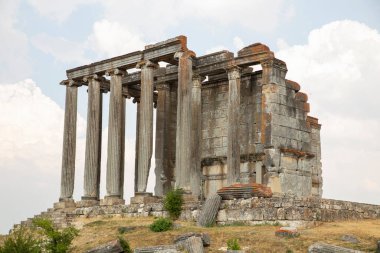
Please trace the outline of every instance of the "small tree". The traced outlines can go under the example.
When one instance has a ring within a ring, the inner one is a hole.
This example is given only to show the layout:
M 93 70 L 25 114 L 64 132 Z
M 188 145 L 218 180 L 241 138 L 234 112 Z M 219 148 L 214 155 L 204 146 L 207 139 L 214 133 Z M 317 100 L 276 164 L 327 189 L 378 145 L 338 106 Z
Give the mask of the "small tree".
M 227 240 L 227 249 L 230 250 L 241 250 L 241 248 L 238 242 L 238 239 L 231 239 Z
M 169 191 L 166 195 L 164 199 L 164 209 L 169 212 L 170 217 L 173 219 L 178 219 L 181 213 L 183 202 L 183 190 L 181 189 L 174 189 L 176 190 Z
M 55 253 L 67 253 L 73 239 L 78 235 L 79 231 L 73 227 L 69 227 L 64 229 L 60 231 L 54 227 L 52 220 L 37 218 L 33 220 L 33 224 L 37 227 L 42 229 L 43 233 L 47 238 L 46 245 L 45 243 L 45 248 L 48 252 Z
M 26 228 L 22 227 L 19 228 L 15 230 L 8 236 L 5 238 L 3 246 L 0 246 L 0 253 L 41 253 L 40 241 L 36 239 L 35 238 L 31 232 L 26 230 Z

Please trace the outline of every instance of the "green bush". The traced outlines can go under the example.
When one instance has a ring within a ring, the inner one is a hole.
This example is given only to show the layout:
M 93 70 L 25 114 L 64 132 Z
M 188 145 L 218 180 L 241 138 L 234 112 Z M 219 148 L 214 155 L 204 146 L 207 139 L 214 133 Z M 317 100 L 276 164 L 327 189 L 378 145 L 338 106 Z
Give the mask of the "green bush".
M 40 241 L 36 239 L 35 238 L 32 233 L 28 231 L 23 227 L 22 227 L 13 231 L 13 233 L 6 237 L 4 241 L 3 246 L 0 246 L 0 253 L 41 253 L 42 251 L 40 245 Z
M 132 250 L 129 244 L 124 238 L 120 237 L 119 236 L 119 241 L 122 248 L 123 248 L 123 252 L 128 253 L 132 253 Z
M 169 191 L 166 195 L 164 199 L 164 209 L 169 212 L 169 214 L 172 219 L 176 219 L 180 216 L 182 208 L 183 200 L 183 190 L 181 189 L 174 189 L 176 190 Z
M 161 232 L 166 231 L 171 229 L 173 224 L 171 220 L 167 218 L 157 218 L 150 226 L 150 230 L 154 232 Z
M 69 227 L 62 230 L 61 231 L 55 228 L 52 221 L 47 219 L 37 218 L 33 220 L 33 224 L 38 228 L 41 228 L 43 233 L 46 237 L 45 248 L 47 252 L 56 253 L 67 253 L 73 239 L 78 235 L 79 231 L 73 227 Z
M 231 239 L 227 240 L 227 249 L 230 250 L 241 250 L 241 248 L 238 242 L 238 239 Z

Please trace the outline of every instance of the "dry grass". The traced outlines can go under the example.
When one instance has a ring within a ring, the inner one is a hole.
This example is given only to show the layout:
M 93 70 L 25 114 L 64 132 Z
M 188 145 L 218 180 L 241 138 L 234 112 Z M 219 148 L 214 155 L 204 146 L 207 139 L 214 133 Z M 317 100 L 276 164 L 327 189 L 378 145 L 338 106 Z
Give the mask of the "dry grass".
M 220 247 L 226 247 L 226 241 L 231 238 L 238 238 L 241 246 L 246 249 L 246 252 L 287 252 L 306 252 L 308 247 L 315 242 L 319 241 L 369 252 L 376 250 L 376 243 L 380 238 L 380 220 L 372 220 L 326 223 L 322 224 L 317 227 L 305 229 L 300 229 L 301 237 L 289 239 L 276 237 L 274 233 L 278 227 L 269 225 L 255 226 L 218 226 L 207 228 L 201 228 L 190 222 L 177 222 L 181 227 L 167 232 L 156 233 L 149 231 L 149 225 L 154 221 L 152 217 L 145 218 L 113 218 L 93 219 L 84 219 L 79 221 L 83 226 L 78 237 L 73 242 L 73 252 L 82 252 L 98 245 L 116 239 L 119 235 L 118 228 L 122 226 L 136 226 L 135 230 L 126 233 L 121 236 L 129 242 L 132 248 L 139 247 L 168 244 L 172 244 L 174 238 L 178 235 L 188 232 L 204 232 L 209 234 L 211 238 L 211 245 L 205 252 L 219 252 Z M 357 244 L 346 243 L 340 239 L 343 234 L 353 234 L 361 241 Z

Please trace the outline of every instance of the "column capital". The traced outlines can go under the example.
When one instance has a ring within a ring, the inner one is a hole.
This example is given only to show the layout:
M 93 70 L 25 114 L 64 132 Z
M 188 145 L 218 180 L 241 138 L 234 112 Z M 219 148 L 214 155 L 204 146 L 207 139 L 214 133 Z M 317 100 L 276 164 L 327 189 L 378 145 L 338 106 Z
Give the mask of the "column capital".
M 117 75 L 125 76 L 126 75 L 126 71 L 124 70 L 122 70 L 118 68 L 114 68 L 114 69 L 107 70 L 105 74 L 108 76 Z
M 202 81 L 206 80 L 204 79 L 206 78 L 196 73 L 193 73 L 192 80 L 192 84 L 193 88 L 201 88 L 202 85 Z
M 100 76 L 96 74 L 92 74 L 94 75 L 91 75 L 83 77 L 83 82 L 87 82 L 86 83 L 90 82 L 90 80 L 103 81 L 104 81 L 104 77 Z
M 261 66 L 264 68 L 278 68 L 282 70 L 287 71 L 287 67 L 285 62 L 281 60 L 274 58 L 268 58 L 270 59 L 266 59 L 261 62 Z
M 170 85 L 164 82 L 160 83 L 158 83 L 154 86 L 156 86 L 156 90 L 158 91 L 165 90 L 170 90 Z
M 228 67 L 227 66 L 226 70 L 228 74 L 228 78 L 229 80 L 236 79 L 240 79 L 242 70 L 239 66 L 235 65 L 232 65 Z
M 60 82 L 60 85 L 64 85 L 70 87 L 78 87 L 82 86 L 82 83 L 75 80 L 69 79 L 68 80 L 64 80 Z
M 174 54 L 174 59 L 179 60 L 179 58 L 185 57 L 190 58 L 195 58 L 196 56 L 195 52 L 194 52 L 190 50 L 186 50 L 188 51 L 179 51 Z
M 145 68 L 151 68 L 155 69 L 159 68 L 159 65 L 158 64 L 153 62 L 149 60 L 143 60 L 139 62 L 138 62 L 136 66 L 136 68 L 140 69 Z

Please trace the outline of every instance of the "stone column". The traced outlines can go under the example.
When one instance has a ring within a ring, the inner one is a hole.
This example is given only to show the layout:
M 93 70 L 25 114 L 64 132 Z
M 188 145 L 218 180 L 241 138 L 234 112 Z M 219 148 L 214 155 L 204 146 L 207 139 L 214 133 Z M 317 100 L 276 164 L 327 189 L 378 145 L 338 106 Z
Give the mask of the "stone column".
M 191 166 L 190 177 L 191 179 L 190 184 L 192 195 L 196 196 L 200 196 L 201 190 L 201 126 L 201 86 L 202 78 L 198 74 L 194 74 L 192 79 L 191 110 L 192 119 L 191 126 L 191 134 L 192 138 L 191 149 Z
M 166 194 L 171 187 L 171 183 L 170 179 L 172 173 L 169 170 L 169 166 L 168 141 L 170 114 L 170 86 L 164 83 L 156 84 L 156 88 L 158 92 L 157 108 L 156 115 L 156 129 L 155 152 L 155 174 L 156 176 L 155 193 L 156 196 L 162 196 Z
M 190 51 L 178 52 L 174 55 L 178 60 L 178 84 L 177 115 L 176 149 L 175 184 L 176 188 L 181 188 L 190 193 L 191 189 L 190 184 L 191 158 L 191 145 L 192 141 L 191 134 L 191 105 L 192 83 L 192 57 L 195 57 L 194 53 Z
M 240 147 L 239 143 L 240 137 L 239 133 L 240 127 L 240 70 L 237 66 L 233 66 L 227 70 L 228 72 L 229 85 L 228 100 L 228 125 L 227 148 L 227 184 L 230 185 L 239 181 L 240 167 Z
M 124 169 L 125 161 L 125 121 L 126 117 L 125 113 L 126 103 L 126 99 L 124 96 L 122 99 L 122 112 L 121 126 L 122 124 L 121 131 L 121 153 L 120 158 L 121 156 L 120 163 L 120 189 L 121 199 L 125 198 L 124 197 L 124 175 L 125 167 Z
M 149 61 L 142 61 L 136 66 L 141 69 L 141 89 L 140 106 L 139 137 L 138 160 L 138 165 L 137 192 L 141 194 L 145 194 L 146 192 L 147 183 L 150 169 L 152 153 L 153 131 L 153 94 L 154 70 L 158 65 Z
M 71 80 L 62 82 L 66 87 L 65 115 L 64 122 L 63 145 L 62 161 L 61 180 L 61 191 L 59 201 L 66 204 L 61 205 L 58 207 L 65 207 L 74 203 L 72 198 L 74 189 L 75 167 L 76 139 L 77 108 L 77 94 L 78 84 Z
M 88 99 L 87 122 L 86 144 L 84 176 L 84 193 L 82 200 L 95 202 L 99 200 L 99 186 L 101 154 L 102 118 L 101 120 L 102 110 L 102 103 L 101 80 L 97 75 L 84 78 L 84 82 L 88 82 Z
M 139 141 L 139 130 L 140 112 L 140 98 L 134 98 L 133 103 L 136 103 L 136 121 L 135 146 L 135 169 L 134 188 L 134 192 L 137 192 L 138 176 L 138 157 L 139 151 L 138 153 Z
M 101 204 L 104 205 L 123 204 L 124 202 L 121 191 L 121 178 L 122 170 L 121 166 L 122 152 L 122 143 L 123 111 L 122 79 L 124 72 L 118 69 L 111 70 L 107 74 L 111 76 L 110 85 L 110 96 L 109 113 L 108 136 L 107 159 L 106 188 L 107 194 Z

